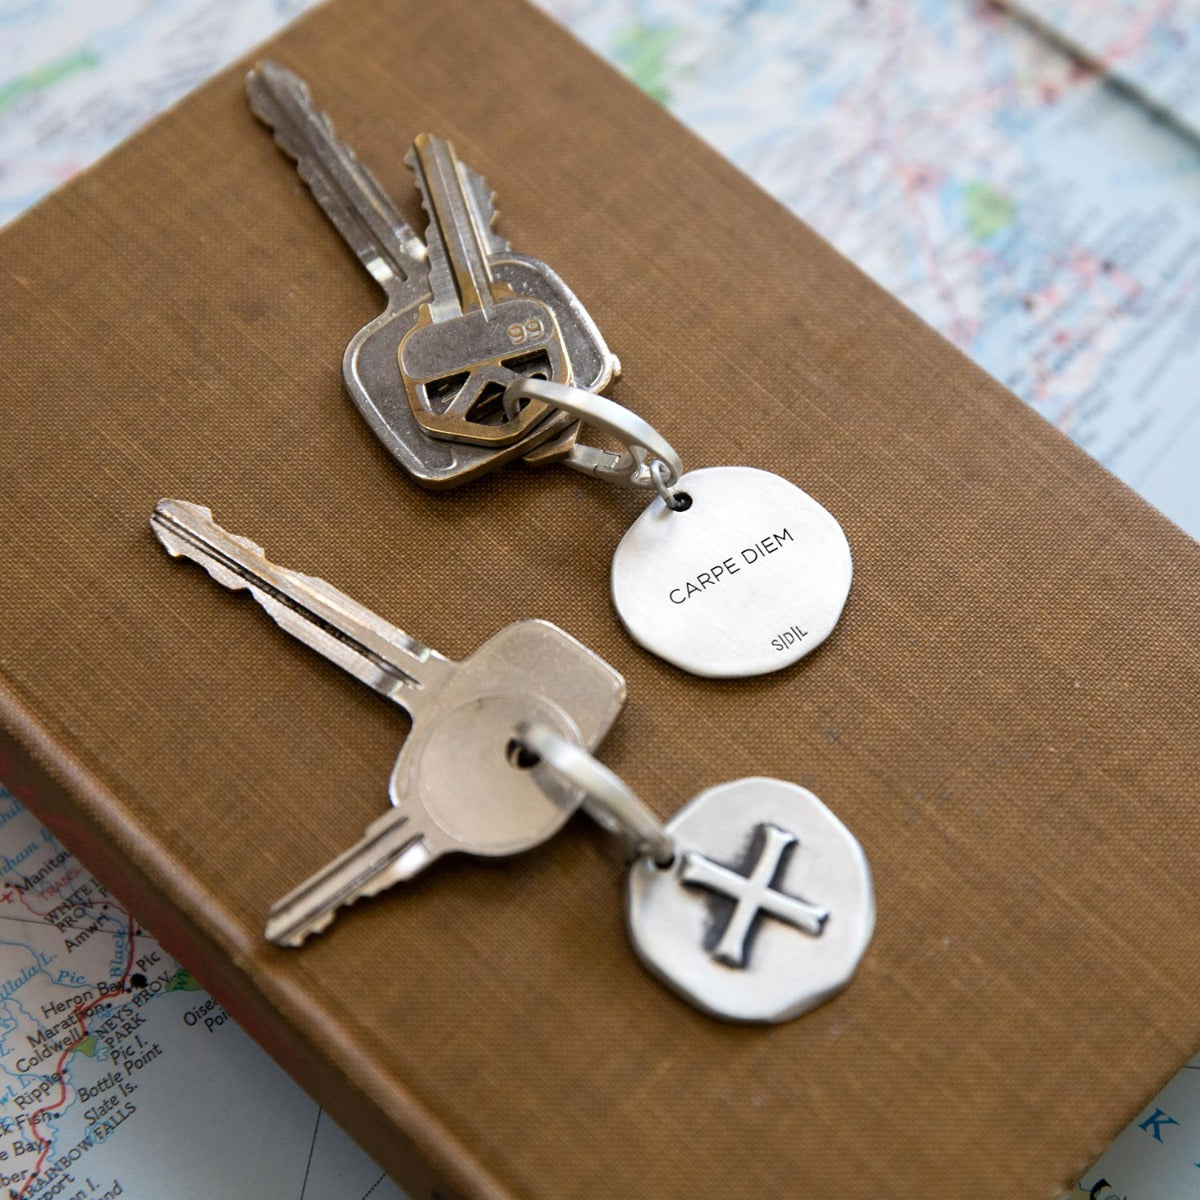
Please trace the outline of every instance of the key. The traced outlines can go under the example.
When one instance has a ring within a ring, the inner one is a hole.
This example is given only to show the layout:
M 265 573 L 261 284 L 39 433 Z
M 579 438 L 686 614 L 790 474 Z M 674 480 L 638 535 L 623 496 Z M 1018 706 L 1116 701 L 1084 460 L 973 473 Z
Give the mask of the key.
M 623 705 L 626 685 L 618 672 L 565 632 L 546 621 L 521 620 L 497 632 L 463 662 L 452 662 L 322 580 L 270 563 L 259 546 L 220 527 L 206 507 L 163 498 L 150 518 L 153 531 L 168 553 L 196 561 L 223 587 L 249 592 L 280 627 L 406 710 L 413 725 L 393 767 L 388 788 L 392 809 L 372 823 L 363 839 L 272 908 L 266 936 L 278 944 L 296 946 L 329 925 L 339 908 L 409 877 L 451 850 L 495 857 L 538 846 L 558 831 L 582 800 L 582 793 L 569 785 L 548 798 L 528 772 L 510 762 L 512 733 L 522 721 L 540 721 L 573 743 L 593 747 L 604 737 Z
M 353 402 L 383 445 L 419 485 L 434 489 L 453 487 L 522 456 L 537 464 L 554 461 L 571 452 L 578 423 L 568 415 L 552 411 L 517 440 L 504 445 L 473 445 L 430 437 L 415 416 L 399 368 L 399 345 L 420 318 L 420 304 L 431 299 L 427 250 L 371 174 L 337 136 L 328 117 L 313 105 L 308 89 L 297 76 L 276 64 L 264 61 L 247 74 L 246 87 L 251 109 L 273 132 L 279 147 L 291 157 L 322 209 L 386 293 L 387 307 L 352 337 L 343 357 L 343 377 Z M 501 241 L 489 233 L 493 254 L 490 263 L 493 278 L 518 294 L 544 303 L 555 315 L 566 348 L 575 385 L 593 392 L 605 388 L 620 368 L 585 309 L 557 275 L 544 263 L 507 251 Z
M 415 418 L 434 437 L 485 445 L 509 445 L 542 420 L 552 410 L 542 402 L 530 402 L 507 420 L 501 403 L 504 388 L 521 374 L 570 383 L 571 369 L 557 321 L 550 307 L 538 299 L 517 296 L 512 286 L 494 278 L 490 261 L 510 248 L 492 231 L 496 215 L 490 190 L 482 177 L 462 165 L 449 141 L 421 133 L 407 158 L 429 219 L 426 235 L 431 299 L 421 305 L 418 320 L 399 345 L 399 364 Z
M 258 64 L 246 77 L 248 100 L 255 115 L 273 130 L 278 147 L 296 161 L 298 172 L 334 226 L 383 290 L 388 300 L 384 311 L 355 334 L 343 355 L 343 374 L 349 394 L 368 425 L 402 467 L 421 485 L 437 490 L 463 483 L 577 427 L 570 417 L 554 415 L 521 440 L 499 449 L 459 446 L 429 438 L 413 414 L 399 370 L 397 347 L 419 317 L 419 305 L 430 297 L 426 246 L 407 224 L 369 170 L 360 164 L 351 148 L 337 137 L 329 118 L 313 105 L 308 88 L 296 75 L 272 62 Z
M 371 172 L 360 164 L 351 148 L 338 139 L 329 118 L 313 106 L 308 88 L 295 74 L 271 62 L 263 62 L 250 71 L 245 82 L 251 111 L 273 131 L 278 146 L 296 162 L 297 170 L 332 223 L 388 297 L 388 307 L 400 311 L 409 310 L 428 296 L 428 275 L 426 246 L 402 217 Z

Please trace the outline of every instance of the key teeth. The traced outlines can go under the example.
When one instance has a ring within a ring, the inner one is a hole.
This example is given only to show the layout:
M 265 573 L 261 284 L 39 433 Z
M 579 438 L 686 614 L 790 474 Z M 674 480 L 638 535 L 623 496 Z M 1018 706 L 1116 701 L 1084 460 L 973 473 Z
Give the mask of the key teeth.
M 326 138 L 358 168 L 357 158 L 351 149 L 338 139 L 332 122 L 327 114 L 313 105 L 310 88 L 296 74 L 270 61 L 259 64 L 246 75 L 246 90 L 249 106 L 253 114 L 270 129 L 277 145 L 291 158 L 302 166 L 301 175 L 311 187 L 313 182 L 303 171 L 303 160 L 311 147 L 303 129 L 305 121 L 310 119 L 319 126 Z
M 245 536 L 230 533 L 217 523 L 210 507 L 176 499 L 164 498 L 159 500 L 150 519 L 151 528 L 164 548 L 174 557 L 184 554 L 185 535 L 205 526 L 217 532 L 222 538 L 240 545 L 257 557 L 265 559 L 266 555 L 262 546 Z
M 246 90 L 252 101 L 256 101 L 265 94 L 269 95 L 286 92 L 307 104 L 310 99 L 310 91 L 306 83 L 296 74 L 289 69 L 272 60 L 266 59 L 256 63 L 246 75 Z
M 250 581 L 230 569 L 213 556 L 212 549 L 223 541 L 237 544 L 265 563 L 267 558 L 261 546 L 247 538 L 231 534 L 215 522 L 211 509 L 204 506 L 165 497 L 159 501 L 150 519 L 151 529 L 164 550 L 173 558 L 185 558 L 200 565 L 214 581 L 227 589 L 235 591 L 251 588 Z
M 300 947 L 309 937 L 319 935 L 329 928 L 343 909 L 353 907 L 359 900 L 373 897 L 391 886 L 392 881 L 385 876 L 377 884 L 373 881 L 334 907 L 293 926 L 285 923 L 280 919 L 290 897 L 281 901 L 271 909 L 264 932 L 266 939 L 276 945 L 294 948 Z
M 173 521 L 182 521 L 198 519 L 215 524 L 212 509 L 206 506 L 173 498 L 163 497 L 156 504 L 153 514 Z
M 264 932 L 266 939 L 276 945 L 289 948 L 300 948 L 308 938 L 324 932 L 334 920 L 335 913 L 330 912 L 313 921 L 293 929 L 279 924 L 276 920 L 269 916 Z
M 373 174 L 359 160 L 352 148 L 338 137 L 331 117 L 314 105 L 309 87 L 299 76 L 276 63 L 263 60 L 246 75 L 245 88 L 251 112 L 270 129 L 277 147 L 297 164 L 298 173 L 320 205 L 363 262 L 380 257 L 387 261 L 388 270 L 399 282 L 419 278 L 426 247 L 406 223 Z M 386 231 L 373 231 L 357 210 L 360 206 L 374 210 L 387 227 Z M 346 179 L 340 178 L 336 169 L 321 160 L 323 152 L 339 162 Z
M 510 243 L 496 232 L 499 212 L 496 202 L 498 194 L 490 186 L 482 175 L 465 164 L 460 164 L 470 193 L 488 236 L 489 248 L 493 254 L 508 253 L 511 249 Z
M 412 173 L 414 177 L 414 185 L 419 195 L 423 210 L 430 223 L 434 220 L 431 203 L 423 175 L 420 169 L 415 146 L 409 149 L 404 156 L 404 163 Z

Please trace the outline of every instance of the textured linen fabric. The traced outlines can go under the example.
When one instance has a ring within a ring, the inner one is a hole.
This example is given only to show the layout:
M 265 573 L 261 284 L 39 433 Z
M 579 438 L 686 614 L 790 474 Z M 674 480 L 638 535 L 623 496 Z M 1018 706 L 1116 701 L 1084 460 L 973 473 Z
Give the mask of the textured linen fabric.
M 423 229 L 402 151 L 419 130 L 443 133 L 498 191 L 503 235 L 556 267 L 583 299 L 625 367 L 614 395 L 658 426 L 692 467 L 738 462 L 778 471 L 811 493 L 845 526 L 856 564 L 849 604 L 831 639 L 789 671 L 742 682 L 694 679 L 641 651 L 623 633 L 607 598 L 610 554 L 645 500 L 556 468 L 513 467 L 449 493 L 422 492 L 390 461 L 342 391 L 340 353 L 382 298 L 243 101 L 241 68 L 230 70 L 0 235 L 0 360 L 3 364 L 0 773 L 412 1194 L 502 1198 L 1049 1197 L 1073 1180 L 1196 1046 L 1200 1011 L 1200 855 L 1197 813 L 1200 550 L 562 31 L 522 4 L 333 2 L 286 32 L 269 53 L 302 74 L 360 156 Z M 806 1018 L 773 1029 L 732 1028 L 693 1011 L 638 965 L 623 928 L 623 866 L 612 840 L 580 816 L 548 845 L 511 861 L 444 860 L 415 882 L 358 907 L 298 953 L 269 947 L 260 936 L 269 903 L 356 839 L 386 803 L 386 777 L 407 725 L 393 707 L 275 628 L 255 605 L 160 551 L 146 520 L 162 494 L 200 502 L 283 564 L 319 575 L 456 659 L 510 620 L 537 616 L 558 623 L 626 673 L 630 701 L 599 754 L 665 817 L 707 785 L 755 773 L 809 786 L 857 833 L 874 871 L 879 917 L 873 944 L 850 990 Z

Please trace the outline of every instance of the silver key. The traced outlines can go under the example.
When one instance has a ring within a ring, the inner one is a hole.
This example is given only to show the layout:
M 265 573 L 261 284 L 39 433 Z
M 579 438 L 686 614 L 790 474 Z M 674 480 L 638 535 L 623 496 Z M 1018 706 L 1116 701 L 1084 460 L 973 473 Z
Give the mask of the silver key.
M 257 545 L 216 525 L 208 508 L 164 498 L 150 517 L 153 531 L 169 554 L 194 559 L 223 587 L 248 590 L 279 626 L 408 711 L 414 724 L 393 768 L 388 789 L 393 809 L 370 826 L 364 839 L 272 908 L 266 936 L 277 944 L 295 945 L 328 926 L 339 908 L 410 877 L 445 852 L 459 851 L 488 856 L 509 855 L 539 844 L 558 832 L 583 797 L 571 787 L 548 799 L 527 772 L 514 767 L 509 757 L 513 732 L 522 721 L 544 722 L 570 741 L 593 748 L 605 735 L 625 702 L 623 676 L 584 646 L 551 623 L 527 619 L 505 627 L 459 664 L 428 648 L 322 580 L 271 564 Z
M 401 217 L 376 180 L 335 132 L 328 117 L 313 105 L 308 89 L 297 76 L 276 64 L 264 61 L 247 75 L 246 86 L 252 112 L 271 128 L 281 149 L 295 160 L 300 173 L 324 211 L 387 294 L 387 309 L 353 336 L 343 356 L 343 374 L 351 398 L 375 434 L 416 482 L 433 489 L 451 488 L 520 456 L 537 463 L 554 461 L 569 452 L 578 423 L 568 415 L 552 412 L 515 443 L 499 446 L 468 445 L 429 437 L 414 415 L 399 369 L 399 344 L 419 320 L 421 303 L 431 298 L 426 247 Z M 517 294 L 545 304 L 554 313 L 564 341 L 575 386 L 592 391 L 604 389 L 620 368 L 585 309 L 563 281 L 544 263 L 512 252 L 489 232 L 493 243 L 492 276 Z
M 246 86 L 252 112 L 273 130 L 276 142 L 296 163 L 298 172 L 336 228 L 387 296 L 389 309 L 410 309 L 429 295 L 425 245 L 400 214 L 370 171 L 359 163 L 352 149 L 338 138 L 328 117 L 314 106 L 307 86 L 293 73 L 273 63 L 263 61 L 247 74 Z

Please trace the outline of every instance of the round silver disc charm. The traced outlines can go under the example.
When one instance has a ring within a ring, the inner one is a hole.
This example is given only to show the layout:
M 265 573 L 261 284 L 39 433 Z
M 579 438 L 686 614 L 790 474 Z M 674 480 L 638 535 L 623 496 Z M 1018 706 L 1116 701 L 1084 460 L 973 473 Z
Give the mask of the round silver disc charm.
M 846 602 L 852 575 L 851 551 L 840 525 L 828 511 L 795 485 L 773 473 L 747 467 L 725 466 L 687 472 L 672 488 L 692 499 L 686 511 L 674 511 L 657 497 L 632 525 L 617 548 L 612 567 L 613 600 L 620 618 L 632 637 L 645 648 L 689 672 L 708 677 L 753 676 L 786 667 L 819 645 L 830 634 Z
M 799 1016 L 824 1002 L 849 983 L 871 939 L 876 911 L 869 869 L 861 845 L 815 794 L 794 784 L 767 778 L 748 778 L 711 788 L 690 801 L 665 828 L 678 845 L 675 860 L 668 868 L 640 858 L 630 869 L 627 896 L 629 930 L 637 954 L 653 973 L 699 1008 L 715 1016 L 742 1022 L 781 1022 Z

